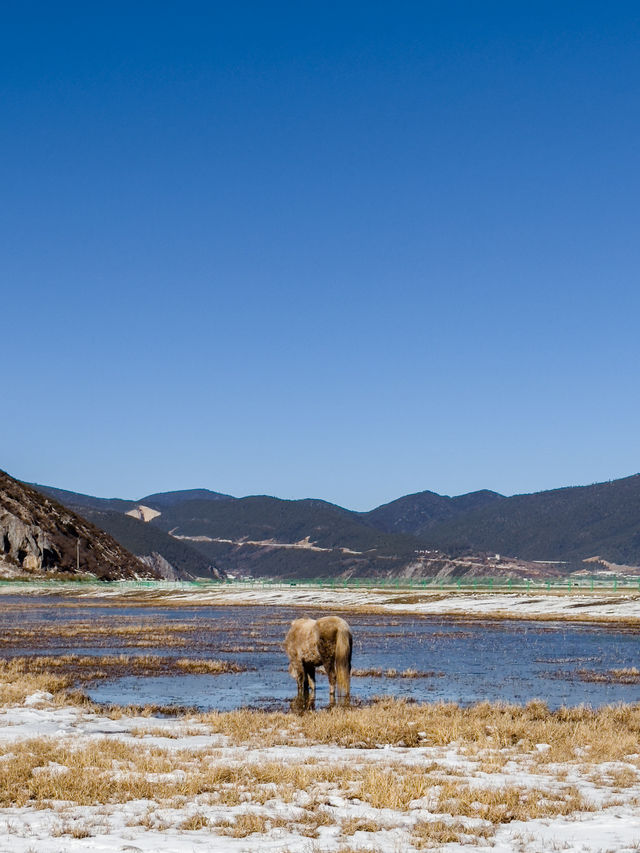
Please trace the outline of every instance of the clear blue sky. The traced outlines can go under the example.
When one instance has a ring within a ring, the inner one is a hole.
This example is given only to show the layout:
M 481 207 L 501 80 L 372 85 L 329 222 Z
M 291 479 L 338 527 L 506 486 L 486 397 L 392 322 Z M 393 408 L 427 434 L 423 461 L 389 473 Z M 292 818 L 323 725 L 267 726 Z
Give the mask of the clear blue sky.
M 104 496 L 138 497 L 156 490 L 204 487 L 240 495 L 317 496 L 360 510 L 423 488 L 451 495 L 486 487 L 508 494 L 620 477 L 640 470 L 639 315 L 640 8 L 637 3 L 535 2 L 198 3 L 5 3 L 0 20 L 0 258 L 3 367 L 0 424 L 3 469 L 20 478 Z

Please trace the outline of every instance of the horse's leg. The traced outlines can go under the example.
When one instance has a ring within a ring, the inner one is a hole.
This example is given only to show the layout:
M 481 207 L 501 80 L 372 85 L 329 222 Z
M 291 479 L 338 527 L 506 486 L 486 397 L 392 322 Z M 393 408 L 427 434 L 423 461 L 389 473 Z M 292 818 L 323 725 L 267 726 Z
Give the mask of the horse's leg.
M 315 665 L 307 662 L 304 662 L 304 674 L 306 690 L 305 693 L 310 693 L 312 699 L 315 695 Z
M 306 683 L 305 672 L 303 664 L 301 661 L 297 661 L 297 664 L 295 670 L 295 675 L 297 683 L 297 687 L 298 699 L 301 699 L 305 695 L 306 691 Z
M 329 683 L 329 690 L 330 700 L 332 704 L 335 696 L 336 680 L 336 674 L 335 670 L 334 661 L 325 661 L 325 669 L 328 677 Z

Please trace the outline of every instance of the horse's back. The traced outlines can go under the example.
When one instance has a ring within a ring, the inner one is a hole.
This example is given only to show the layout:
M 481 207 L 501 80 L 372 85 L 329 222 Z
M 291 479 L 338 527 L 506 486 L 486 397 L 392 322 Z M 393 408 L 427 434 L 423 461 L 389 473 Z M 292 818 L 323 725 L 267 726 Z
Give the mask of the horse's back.
M 308 618 L 298 618 L 293 621 L 285 639 L 285 650 L 290 660 L 297 659 L 311 662 L 317 657 L 318 637 L 318 629 L 316 620 Z
M 328 616 L 318 619 L 317 622 L 318 630 L 321 638 L 335 638 L 338 633 L 345 632 L 350 636 L 351 632 L 349 625 L 345 620 L 337 616 Z

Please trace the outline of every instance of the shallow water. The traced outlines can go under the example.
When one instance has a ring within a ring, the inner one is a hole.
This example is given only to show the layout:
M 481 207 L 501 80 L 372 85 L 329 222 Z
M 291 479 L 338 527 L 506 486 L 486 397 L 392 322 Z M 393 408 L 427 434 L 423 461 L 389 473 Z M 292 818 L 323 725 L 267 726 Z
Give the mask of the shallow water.
M 446 700 L 467 704 L 484 700 L 524 703 L 538 697 L 554 708 L 564 705 L 640 702 L 640 685 L 585 683 L 574 676 L 577 669 L 601 671 L 638 665 L 639 640 L 637 630 L 560 622 L 465 621 L 438 617 L 364 615 L 345 613 L 354 633 L 353 667 L 357 669 L 413 669 L 433 673 L 420 678 L 353 677 L 352 694 L 356 701 L 370 701 L 374 696 L 393 695 L 420 701 Z M 108 635 L 97 645 L 88 645 L 83 637 L 24 640 L 3 645 L 2 655 L 74 653 L 87 654 L 161 654 L 234 660 L 251 669 L 245 673 L 216 675 L 132 676 L 98 683 L 87 691 L 95 701 L 123 704 L 190 704 L 205 709 L 229 710 L 237 707 L 286 708 L 295 694 L 295 685 L 288 673 L 282 642 L 290 621 L 302 615 L 321 616 L 319 612 L 302 613 L 299 609 L 270 607 L 129 607 L 88 601 L 70 606 L 52 597 L 20 599 L 0 596 L 0 632 L 10 641 L 12 628 L 65 626 L 84 621 L 103 626 L 149 624 L 161 629 L 172 624 L 187 624 L 186 645 L 175 649 L 161 642 L 142 648 L 131 647 L 121 635 Z M 318 676 L 317 706 L 328 703 L 328 681 L 321 672 Z

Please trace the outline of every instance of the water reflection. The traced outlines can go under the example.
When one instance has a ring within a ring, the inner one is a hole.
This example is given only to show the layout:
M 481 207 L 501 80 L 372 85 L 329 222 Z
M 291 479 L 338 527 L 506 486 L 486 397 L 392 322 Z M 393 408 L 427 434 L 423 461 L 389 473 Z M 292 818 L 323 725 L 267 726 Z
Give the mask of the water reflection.
M 309 695 L 300 694 L 290 701 L 290 710 L 301 717 L 304 713 L 316 710 L 315 695 Z

